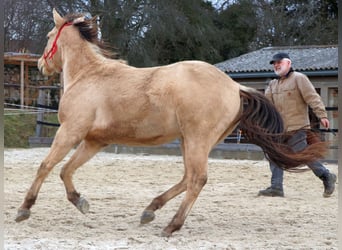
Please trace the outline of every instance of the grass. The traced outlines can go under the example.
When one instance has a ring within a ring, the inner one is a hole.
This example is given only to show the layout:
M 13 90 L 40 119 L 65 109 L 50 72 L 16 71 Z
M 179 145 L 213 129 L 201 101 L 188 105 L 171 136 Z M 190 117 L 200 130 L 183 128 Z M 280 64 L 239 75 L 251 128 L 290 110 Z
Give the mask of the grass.
M 35 136 L 37 115 L 28 113 L 20 110 L 5 110 L 4 115 L 4 146 L 8 148 L 29 148 L 29 137 Z M 46 137 L 53 137 L 57 129 L 56 127 L 48 127 L 44 126 L 43 131 L 41 136 Z M 44 117 L 44 121 L 58 123 L 57 114 L 45 114 Z

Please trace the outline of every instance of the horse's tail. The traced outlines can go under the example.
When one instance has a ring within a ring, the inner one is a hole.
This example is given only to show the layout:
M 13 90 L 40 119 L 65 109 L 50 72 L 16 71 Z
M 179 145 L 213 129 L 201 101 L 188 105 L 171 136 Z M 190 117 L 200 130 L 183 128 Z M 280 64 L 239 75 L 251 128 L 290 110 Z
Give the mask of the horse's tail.
M 280 167 L 285 170 L 302 171 L 297 167 L 323 158 L 327 150 L 327 143 L 323 142 L 320 142 L 310 145 L 302 151 L 295 152 L 287 145 L 286 141 L 295 131 L 287 134 L 284 130 L 284 124 L 281 116 L 272 103 L 266 98 L 264 94 L 252 88 L 241 86 L 240 89 L 240 96 L 242 97 L 243 109 L 240 119 L 240 127 L 244 135 L 248 141 L 259 146 L 263 149 L 266 158 L 271 161 L 275 162 Z M 307 131 L 309 137 L 311 132 L 312 131 Z

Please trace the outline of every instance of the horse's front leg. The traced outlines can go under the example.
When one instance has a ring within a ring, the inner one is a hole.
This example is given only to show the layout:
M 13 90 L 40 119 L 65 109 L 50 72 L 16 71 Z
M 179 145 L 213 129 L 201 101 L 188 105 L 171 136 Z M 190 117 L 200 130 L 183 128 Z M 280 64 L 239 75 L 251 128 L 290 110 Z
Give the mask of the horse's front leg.
M 40 189 L 42 184 L 50 172 L 56 164 L 60 162 L 77 142 L 76 137 L 72 141 L 72 137 L 67 135 L 61 126 L 56 134 L 56 136 L 52 145 L 50 151 L 48 155 L 42 162 L 38 170 L 35 178 L 32 184 L 25 197 L 24 201 L 18 210 L 17 215 L 15 219 L 16 222 L 20 222 L 29 218 L 30 216 L 30 209 L 34 204 L 37 198 Z
M 104 145 L 86 140 L 83 140 L 77 148 L 75 152 L 69 160 L 63 167 L 61 171 L 60 176 L 64 183 L 67 195 L 68 200 L 74 205 L 75 205 L 77 209 L 83 213 L 87 213 L 89 209 L 89 205 L 86 199 L 80 196 L 80 195 L 76 190 L 73 184 L 72 180 L 72 176 L 77 168 L 81 166 L 95 155 Z

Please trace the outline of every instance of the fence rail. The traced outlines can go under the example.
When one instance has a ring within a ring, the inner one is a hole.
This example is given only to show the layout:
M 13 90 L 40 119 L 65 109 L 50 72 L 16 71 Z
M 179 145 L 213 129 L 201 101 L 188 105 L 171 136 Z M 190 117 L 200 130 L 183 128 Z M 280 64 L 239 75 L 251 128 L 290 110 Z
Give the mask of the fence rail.
M 48 112 L 57 112 L 58 107 L 55 107 L 48 105 L 48 92 L 51 88 L 55 89 L 59 87 L 40 87 L 39 92 L 37 108 L 36 133 L 35 137 L 30 137 L 29 142 L 31 146 L 49 146 L 52 142 L 54 138 L 49 138 L 42 136 L 43 127 L 58 127 L 60 124 L 51 122 L 44 120 L 44 114 Z M 259 153 L 261 152 L 261 149 L 254 145 L 250 145 L 239 129 L 240 128 L 236 128 L 230 135 L 225 138 L 223 142 L 215 147 L 215 151 L 230 150 L 230 154 L 238 152 L 237 154 L 242 154 L 243 151 L 247 151 L 247 155 L 252 154 L 257 154 L 260 159 Z M 322 135 L 321 138 L 324 138 L 324 134 L 327 133 L 335 135 L 338 133 L 338 129 L 315 129 Z M 176 141 L 166 145 L 161 146 L 162 150 L 169 150 L 179 146 L 179 142 L 177 139 Z M 130 150 L 134 150 L 131 152 L 141 152 L 136 149 L 126 149 L 129 147 L 114 145 L 116 149 L 115 152 L 118 151 L 118 148 L 124 152 L 129 152 Z M 339 109 L 336 107 L 326 107 L 326 111 L 336 111 Z M 159 152 L 154 146 L 151 152 Z M 140 150 L 146 150 L 143 146 Z

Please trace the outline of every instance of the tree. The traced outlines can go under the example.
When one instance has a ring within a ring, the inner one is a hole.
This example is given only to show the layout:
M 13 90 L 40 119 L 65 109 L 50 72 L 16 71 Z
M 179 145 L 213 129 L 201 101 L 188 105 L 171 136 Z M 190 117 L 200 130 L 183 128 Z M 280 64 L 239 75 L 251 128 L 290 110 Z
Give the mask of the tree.
M 166 1 L 152 0 L 39 0 L 39 8 L 31 8 L 38 3 L 32 0 L 5 0 L 5 51 L 17 51 L 23 47 L 33 53 L 42 53 L 46 42 L 45 36 L 53 26 L 52 14 L 52 8 L 56 8 L 62 15 L 71 12 L 79 12 L 86 13 L 88 17 L 98 16 L 98 22 L 103 40 L 116 52 L 120 51 L 121 56 L 131 64 L 137 66 L 147 66 L 162 65 L 182 60 L 195 59 L 215 63 L 263 47 L 276 46 L 337 44 L 338 15 L 337 0 L 241 0 L 173 0 Z
M 14 1 L 9 0 L 5 0 L 4 4 L 5 8 L 4 33 L 5 31 L 5 52 L 10 48 L 14 47 L 18 50 L 29 50 L 34 53 L 38 53 L 42 48 L 43 44 L 36 41 L 46 40 L 44 39 L 49 28 L 49 25 L 46 21 L 47 15 L 41 10 L 47 7 L 43 5 L 42 9 L 38 8 L 31 8 L 30 6 L 34 5 L 33 1 L 20 0 Z
M 256 35 L 257 25 L 258 21 L 256 16 L 255 7 L 252 0 L 242 0 L 229 5 L 225 8 L 222 7 L 220 12 L 217 14 L 216 24 L 219 28 L 221 32 L 222 36 L 221 40 L 225 41 L 220 49 L 220 53 L 223 58 L 230 58 L 238 56 L 249 51 L 249 47 L 251 42 Z M 222 2 L 223 6 L 227 5 L 227 2 Z
M 276 0 L 272 1 L 264 0 L 254 2 L 257 10 L 257 17 L 258 23 L 256 35 L 251 46 L 252 49 L 256 49 L 261 47 L 274 46 L 311 45 L 337 44 L 337 0 L 320 1 L 316 0 L 306 0 L 296 1 L 292 0 L 288 1 Z
M 17 51 L 21 50 L 28 51 L 32 53 L 42 53 L 43 50 L 46 44 L 46 34 L 53 28 L 52 9 L 55 8 L 60 12 L 64 14 L 71 12 L 82 12 L 88 8 L 87 0 L 65 0 L 61 1 L 45 0 L 39 2 L 39 8 L 33 8 L 31 7 L 37 5 L 37 1 L 29 0 L 5 0 L 4 5 L 5 9 L 4 13 L 5 19 L 4 23 L 5 41 L 5 51 L 13 50 Z
M 129 55 L 129 59 L 135 59 L 138 65 L 163 65 L 182 60 L 194 59 L 215 62 L 223 59 L 219 53 L 219 46 L 216 46 L 219 41 L 220 36 L 219 31 L 213 22 L 214 9 L 211 5 L 205 2 L 193 0 L 173 1 L 166 1 L 150 0 L 144 5 L 141 18 L 140 32 L 135 44 L 136 49 L 131 48 L 132 53 Z

